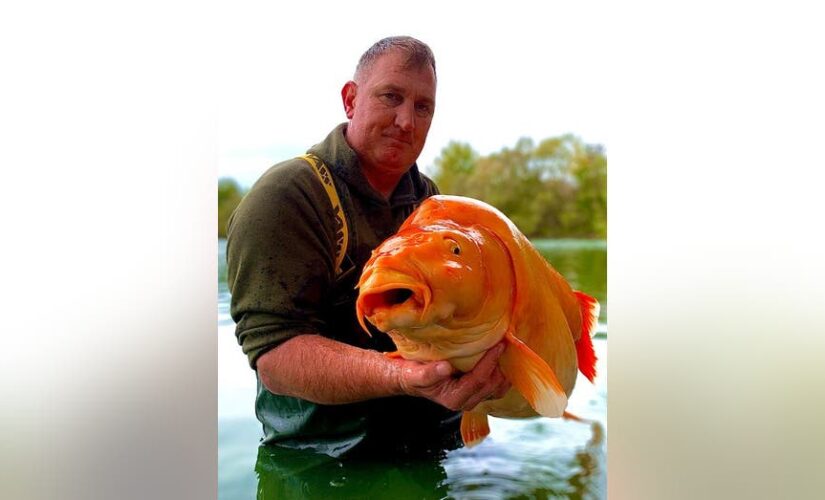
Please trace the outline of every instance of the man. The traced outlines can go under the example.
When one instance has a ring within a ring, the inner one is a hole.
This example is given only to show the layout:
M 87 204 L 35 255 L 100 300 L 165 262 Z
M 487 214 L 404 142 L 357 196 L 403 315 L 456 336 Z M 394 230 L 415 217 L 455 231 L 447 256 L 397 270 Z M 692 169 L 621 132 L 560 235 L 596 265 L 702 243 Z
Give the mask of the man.
M 371 251 L 398 228 L 405 218 L 426 198 L 438 192 L 433 182 L 419 172 L 415 162 L 425 143 L 435 107 L 436 85 L 435 59 L 427 45 L 411 37 L 390 37 L 375 43 L 360 59 L 353 79 L 343 86 L 341 95 L 348 122 L 336 127 L 324 141 L 310 149 L 330 170 L 346 216 L 349 238 L 343 268 L 336 273 L 335 256 L 338 229 L 329 196 L 307 160 L 297 158 L 275 165 L 259 179 L 235 211 L 229 223 L 227 250 L 229 288 L 232 294 L 231 313 L 237 324 L 236 335 L 258 377 L 256 413 L 264 427 L 263 443 L 313 450 L 331 455 L 383 448 L 455 447 L 459 412 L 470 409 L 485 399 L 502 396 L 509 386 L 496 366 L 501 349 L 492 349 L 471 373 L 457 375 L 446 361 L 423 363 L 388 358 L 379 352 L 395 350 L 388 336 L 374 329 L 371 337 L 361 330 L 355 317 L 356 282 Z

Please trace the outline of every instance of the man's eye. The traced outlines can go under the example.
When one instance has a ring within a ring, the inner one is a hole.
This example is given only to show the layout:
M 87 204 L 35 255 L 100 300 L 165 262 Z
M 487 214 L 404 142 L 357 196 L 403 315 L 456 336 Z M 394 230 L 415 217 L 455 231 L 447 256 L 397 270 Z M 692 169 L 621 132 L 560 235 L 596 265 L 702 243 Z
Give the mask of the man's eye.
M 393 105 L 397 105 L 401 103 L 402 99 L 399 94 L 388 92 L 390 93 L 385 93 L 381 95 L 381 99 L 388 104 Z
M 432 109 L 430 105 L 428 104 L 417 104 L 416 107 L 416 113 L 420 116 L 428 116 L 432 114 Z

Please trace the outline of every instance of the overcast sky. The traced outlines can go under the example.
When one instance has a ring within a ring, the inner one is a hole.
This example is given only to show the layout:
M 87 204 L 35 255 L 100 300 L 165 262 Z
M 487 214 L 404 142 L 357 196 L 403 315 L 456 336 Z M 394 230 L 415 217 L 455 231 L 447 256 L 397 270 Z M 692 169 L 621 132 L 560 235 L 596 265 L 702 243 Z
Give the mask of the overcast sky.
M 229 11 L 221 48 L 218 163 L 219 176 L 231 176 L 247 187 L 272 164 L 299 154 L 322 139 L 337 124 L 346 120 L 340 98 L 340 87 L 351 78 L 359 56 L 373 43 L 384 36 L 403 34 L 415 36 L 430 45 L 436 56 L 438 79 L 436 114 L 418 165 L 427 173 L 443 147 L 451 140 L 465 141 L 483 155 L 511 145 L 524 136 L 539 140 L 571 131 L 587 142 L 608 145 L 606 112 L 606 36 L 603 31 L 604 17 L 599 10 L 576 4 L 556 7 L 540 6 L 539 2 L 508 2 L 505 9 L 477 8 L 468 3 L 424 2 L 391 6 L 378 2 L 360 2 L 355 16 L 352 5 L 272 6 L 256 5 L 254 12 L 240 8 Z

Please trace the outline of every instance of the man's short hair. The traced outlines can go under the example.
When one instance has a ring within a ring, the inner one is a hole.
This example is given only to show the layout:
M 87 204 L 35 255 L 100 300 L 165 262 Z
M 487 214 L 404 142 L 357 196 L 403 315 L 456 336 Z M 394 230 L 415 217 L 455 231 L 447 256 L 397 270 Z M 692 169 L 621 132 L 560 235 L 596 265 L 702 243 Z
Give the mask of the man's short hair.
M 391 51 L 398 50 L 406 53 L 407 57 L 404 67 L 406 69 L 421 68 L 428 65 L 432 68 L 434 76 L 436 76 L 435 58 L 432 51 L 428 45 L 415 38 L 408 36 L 392 36 L 381 39 L 370 47 L 361 57 L 356 68 L 354 79 L 357 81 L 363 74 L 369 70 L 378 58 Z

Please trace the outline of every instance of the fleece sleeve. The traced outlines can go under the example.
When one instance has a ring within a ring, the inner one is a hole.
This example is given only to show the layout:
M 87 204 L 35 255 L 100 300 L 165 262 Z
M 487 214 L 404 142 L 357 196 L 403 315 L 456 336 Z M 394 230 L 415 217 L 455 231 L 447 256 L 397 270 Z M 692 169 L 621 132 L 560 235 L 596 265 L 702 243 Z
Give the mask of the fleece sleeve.
M 327 326 L 322 319 L 324 305 L 334 277 L 333 220 L 331 205 L 321 184 L 308 164 L 302 160 L 291 160 L 271 168 L 253 187 L 230 218 L 227 234 L 227 259 L 228 281 L 231 294 L 231 315 L 236 324 L 236 336 L 253 370 L 260 355 L 295 335 L 310 333 L 325 334 Z

